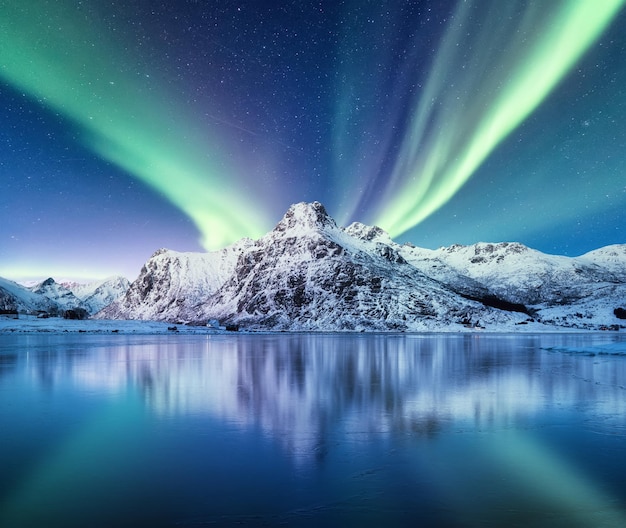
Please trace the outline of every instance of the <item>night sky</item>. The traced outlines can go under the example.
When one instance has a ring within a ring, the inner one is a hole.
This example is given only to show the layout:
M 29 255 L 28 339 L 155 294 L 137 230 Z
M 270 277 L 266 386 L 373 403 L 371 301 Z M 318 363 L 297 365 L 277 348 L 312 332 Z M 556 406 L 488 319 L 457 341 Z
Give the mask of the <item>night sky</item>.
M 0 276 L 18 280 L 48 277 L 90 279 L 121 273 L 134 280 L 146 259 L 159 247 L 195 252 L 220 248 L 245 236 L 257 238 L 272 228 L 293 202 L 319 200 L 342 226 L 356 220 L 386 229 L 396 241 L 432 248 L 457 243 L 517 241 L 548 253 L 575 256 L 605 245 L 626 241 L 626 0 L 311 1 L 147 0 L 0 0 Z

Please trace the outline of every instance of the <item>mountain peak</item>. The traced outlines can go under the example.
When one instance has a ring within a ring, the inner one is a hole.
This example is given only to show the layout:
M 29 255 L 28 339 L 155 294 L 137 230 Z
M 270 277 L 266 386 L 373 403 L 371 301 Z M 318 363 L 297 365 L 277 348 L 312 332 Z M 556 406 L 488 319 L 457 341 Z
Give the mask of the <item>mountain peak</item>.
M 163 254 L 166 254 L 171 252 L 172 251 L 166 248 L 159 248 L 152 254 L 151 259 Z
M 51 277 L 41 282 L 29 287 L 30 290 L 36 293 L 41 293 L 55 289 L 60 289 L 64 290 L 66 289 L 63 285 L 59 284 Z
M 367 241 L 379 241 L 387 244 L 391 244 L 392 240 L 387 232 L 377 226 L 369 226 L 355 221 L 343 230 L 348 234 L 359 239 Z
M 329 216 L 325 208 L 320 202 L 315 201 L 311 203 L 303 202 L 291 205 L 285 214 L 274 230 L 279 232 L 294 231 L 318 231 L 326 227 L 336 227 L 335 221 Z

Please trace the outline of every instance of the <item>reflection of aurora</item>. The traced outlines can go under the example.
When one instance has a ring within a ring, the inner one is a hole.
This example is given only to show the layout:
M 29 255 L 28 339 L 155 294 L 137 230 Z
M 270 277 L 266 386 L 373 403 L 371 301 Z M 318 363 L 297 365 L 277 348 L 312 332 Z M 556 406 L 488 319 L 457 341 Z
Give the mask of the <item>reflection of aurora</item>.
M 508 508 L 526 508 L 539 512 L 554 512 L 568 526 L 623 526 L 626 518 L 612 497 L 526 430 L 534 417 L 556 408 L 575 409 L 591 418 L 595 430 L 624 430 L 626 411 L 622 385 L 626 377 L 626 363 L 619 358 L 604 358 L 545 352 L 540 346 L 578 346 L 579 336 L 521 336 L 513 338 L 490 336 L 284 336 L 226 336 L 132 339 L 120 346 L 92 347 L 84 352 L 59 345 L 54 353 L 7 356 L 7 362 L 17 367 L 22 360 L 32 382 L 41 382 L 50 390 L 70 379 L 77 385 L 112 396 L 138 391 L 146 405 L 164 419 L 180 416 L 217 418 L 231 429 L 259 429 L 284 447 L 285 454 L 301 467 L 323 462 L 329 451 L 345 442 L 361 444 L 387 437 L 414 444 L 408 470 L 422 475 L 450 506 L 475 518 L 506 526 Z M 36 473 L 16 504 L 27 504 L 79 446 L 96 444 L 95 437 L 108 451 L 124 419 L 135 420 L 140 414 L 138 409 L 126 417 L 102 416 L 84 433 L 90 442 L 81 440 L 81 432 L 39 478 Z M 501 483 L 494 492 L 493 482 Z

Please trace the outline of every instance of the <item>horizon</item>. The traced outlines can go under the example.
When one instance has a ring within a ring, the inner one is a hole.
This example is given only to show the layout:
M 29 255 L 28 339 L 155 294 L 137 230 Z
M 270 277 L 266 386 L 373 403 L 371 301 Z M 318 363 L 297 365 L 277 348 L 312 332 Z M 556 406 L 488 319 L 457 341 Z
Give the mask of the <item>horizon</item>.
M 133 281 L 145 261 L 159 248 L 195 252 L 220 249 L 246 236 L 255 239 L 270 230 L 291 203 L 320 200 L 340 226 L 355 221 L 384 228 L 394 241 L 431 249 L 458 244 L 517 242 L 547 254 L 575 257 L 608 245 L 626 243 L 626 107 L 621 88 L 626 85 L 626 64 L 621 60 L 626 44 L 626 1 L 509 4 L 495 0 L 440 3 L 429 0 L 371 3 L 300 2 L 287 7 L 281 2 L 181 2 L 168 6 L 140 0 L 131 6 L 116 0 L 105 9 L 96 0 L 34 2 L 11 1 L 0 7 L 0 105 L 5 125 L 0 132 L 0 178 L 3 183 L 0 225 L 0 277 L 24 280 L 58 275 L 83 280 L 121 275 Z

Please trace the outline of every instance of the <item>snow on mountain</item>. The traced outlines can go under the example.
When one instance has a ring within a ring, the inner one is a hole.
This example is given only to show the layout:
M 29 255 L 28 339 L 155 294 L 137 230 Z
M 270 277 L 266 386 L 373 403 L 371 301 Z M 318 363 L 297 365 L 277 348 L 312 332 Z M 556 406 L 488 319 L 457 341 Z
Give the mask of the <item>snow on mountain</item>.
M 295 330 L 452 330 L 479 324 L 490 329 L 513 329 L 515 324 L 527 324 L 533 320 L 549 325 L 594 328 L 621 323 L 613 311 L 626 303 L 626 246 L 610 246 L 576 258 L 548 255 L 516 243 L 458 245 L 432 250 L 394 243 L 383 229 L 358 223 L 340 229 L 321 204 L 314 202 L 293 205 L 273 230 L 257 241 L 245 239 L 223 250 L 202 254 L 160 250 L 151 257 L 125 296 L 99 313 L 97 317 L 203 322 L 210 319 L 251 329 Z
M 219 288 L 233 272 L 239 256 L 253 242 L 247 238 L 219 251 L 204 253 L 184 253 L 161 249 L 155 252 L 143 267 L 137 280 L 131 284 L 125 295 L 98 313 L 96 317 L 102 319 L 107 318 L 172 321 L 177 320 L 183 308 L 203 302 Z
M 208 302 L 186 313 L 189 318 L 216 318 L 228 324 L 242 325 L 248 328 L 262 328 L 292 330 L 422 330 L 468 324 L 472 322 L 511 322 L 522 319 L 521 315 L 504 314 L 456 294 L 407 263 L 395 249 L 381 241 L 382 233 L 374 230 L 371 237 L 355 238 L 349 231 L 338 228 L 320 203 L 293 205 L 272 231 L 260 239 L 241 256 L 234 274 Z
M 125 295 L 130 286 L 130 282 L 125 277 L 119 276 L 114 276 L 106 279 L 85 284 L 74 283 L 62 284 L 67 288 L 80 300 L 82 305 L 90 314 L 94 314 L 101 310 L 124 295 Z
M 53 278 L 49 278 L 29 288 L 33 293 L 41 295 L 51 300 L 62 310 L 66 310 L 78 308 L 83 308 L 81 300 L 77 297 L 67 288 L 61 284 L 56 282 Z
M 74 283 L 58 283 L 52 278 L 27 286 L 19 284 L 4 278 L 0 278 L 0 310 L 16 310 L 20 313 L 28 313 L 45 312 L 50 315 L 63 315 L 66 310 L 83 309 L 89 314 L 93 314 L 124 294 L 129 286 L 128 280 L 122 277 L 113 277 L 103 281 L 99 281 L 85 285 Z
M 482 321 L 514 323 L 524 319 L 524 315 L 499 311 L 457 294 L 408 264 L 381 230 L 354 225 L 348 230 L 339 229 L 320 203 L 293 205 L 272 231 L 255 242 L 247 241 L 222 251 L 205 254 L 183 254 L 161 250 L 150 259 L 125 297 L 101 312 L 98 317 L 196 321 L 218 319 L 224 324 L 279 330 L 423 330 Z M 217 267 L 223 272 L 218 277 L 214 271 Z M 358 232 L 361 238 L 352 235 Z
M 626 282 L 626 244 L 616 244 L 597 249 L 587 253 L 577 258 L 578 261 L 587 263 L 598 266 L 614 274 L 616 279 L 622 282 Z
M 530 305 L 543 303 L 554 304 L 567 304 L 585 297 L 599 284 L 614 282 L 614 276 L 609 271 L 594 264 L 563 256 L 547 255 L 517 243 L 480 243 L 468 246 L 454 245 L 431 252 L 426 262 L 440 266 L 436 274 L 443 278 L 447 272 L 454 272 L 461 276 L 472 279 L 487 289 L 494 295 L 506 301 Z M 414 265 L 423 269 L 423 250 L 412 250 L 408 248 L 401 253 Z
M 523 305 L 544 323 L 585 328 L 601 327 L 619 323 L 613 311 L 626 303 L 626 246 L 611 246 L 594 251 L 580 257 L 566 257 L 545 254 L 517 243 L 501 243 L 497 244 L 480 243 L 468 246 L 457 245 L 431 250 L 403 246 L 400 252 L 413 265 L 453 287 L 460 281 L 470 279 L 499 299 Z
M 29 289 L 19 284 L 4 278 L 0 278 L 0 310 L 15 310 L 21 313 L 43 311 L 54 313 L 57 311 L 57 304 L 46 297 L 33 292 Z

